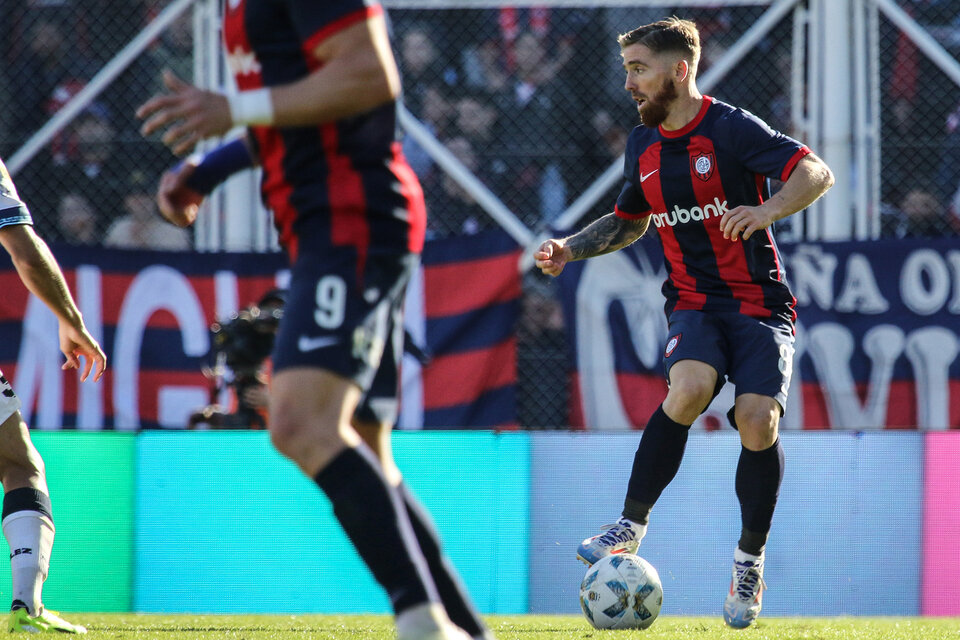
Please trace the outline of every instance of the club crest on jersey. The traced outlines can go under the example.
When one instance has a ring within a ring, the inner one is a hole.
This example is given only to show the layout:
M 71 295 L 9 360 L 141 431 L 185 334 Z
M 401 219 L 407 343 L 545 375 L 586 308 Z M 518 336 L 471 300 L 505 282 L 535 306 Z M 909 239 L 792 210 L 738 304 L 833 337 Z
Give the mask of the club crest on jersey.
M 682 332 L 670 338 L 667 343 L 665 348 L 664 357 L 669 357 L 677 347 L 682 336 Z
M 691 165 L 694 174 L 700 179 L 705 182 L 709 180 L 713 174 L 715 163 L 715 157 L 713 151 L 696 155 L 691 157 Z
M 226 59 L 228 66 L 233 74 L 239 76 L 247 76 L 260 75 L 262 68 L 255 54 L 251 51 L 247 51 L 238 46 L 227 54 Z

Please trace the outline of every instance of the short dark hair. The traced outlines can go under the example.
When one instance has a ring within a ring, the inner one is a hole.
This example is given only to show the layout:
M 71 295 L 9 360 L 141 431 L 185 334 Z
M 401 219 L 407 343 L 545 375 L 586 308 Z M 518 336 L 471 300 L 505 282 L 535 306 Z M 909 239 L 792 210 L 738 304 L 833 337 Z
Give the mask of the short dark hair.
M 693 67 L 697 65 L 700 55 L 700 44 L 699 33 L 696 25 L 693 21 L 672 17 L 639 27 L 618 36 L 618 42 L 621 48 L 638 43 L 647 47 L 655 53 L 672 52 L 677 52 L 685 55 Z

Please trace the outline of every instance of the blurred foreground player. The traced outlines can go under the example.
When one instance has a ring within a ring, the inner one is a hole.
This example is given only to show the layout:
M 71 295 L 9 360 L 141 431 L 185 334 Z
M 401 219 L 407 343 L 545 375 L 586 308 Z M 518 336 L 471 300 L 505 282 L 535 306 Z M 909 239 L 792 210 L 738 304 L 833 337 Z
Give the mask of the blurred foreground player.
M 290 289 L 274 350 L 268 427 L 273 443 L 325 491 L 344 530 L 392 601 L 399 640 L 449 640 L 489 636 L 444 557 L 427 515 L 400 484 L 387 443 L 396 410 L 397 367 L 403 336 L 401 313 L 405 288 L 422 250 L 425 222 L 423 193 L 396 140 L 395 101 L 401 88 L 381 6 L 365 0 L 235 0 L 225 3 L 223 29 L 228 61 L 240 92 L 232 97 L 197 89 L 165 73 L 166 93 L 152 98 L 138 109 L 144 136 L 163 129 L 162 140 L 177 154 L 189 152 L 199 140 L 222 135 L 235 125 L 246 125 L 246 136 L 164 174 L 157 197 L 162 214 L 181 227 L 193 223 L 201 197 L 233 173 L 257 163 L 263 168 L 262 192 L 292 266 Z M 360 429 L 374 447 L 367 446 L 352 424 L 355 414 L 364 422 Z
M 19 410 L 20 402 L 7 380 L 0 374 L 0 479 L 3 485 L 2 530 L 10 548 L 13 600 L 8 622 L 9 632 L 87 633 L 85 627 L 64 621 L 56 612 L 44 608 L 41 596 L 43 583 L 47 576 L 55 532 L 43 461 L 32 443 L 27 426 Z M 84 358 L 81 381 L 85 381 L 93 370 L 93 381 L 100 381 L 106 365 L 106 359 L 100 347 L 87 331 L 58 264 L 45 243 L 33 230 L 31 214 L 19 198 L 5 166 L 0 161 L 0 243 L 9 254 L 21 279 L 28 289 L 51 309 L 58 319 L 60 348 L 66 357 L 63 370 L 77 369 L 81 366 L 80 357 Z
M 635 552 L 645 533 L 651 508 L 679 469 L 691 423 L 709 406 L 727 378 L 736 385 L 736 405 L 728 414 L 743 444 L 736 473 L 736 492 L 741 506 L 742 532 L 735 552 L 731 587 L 724 604 L 724 620 L 735 629 L 750 626 L 760 613 L 763 587 L 764 551 L 783 474 L 783 454 L 777 427 L 785 407 L 792 367 L 796 302 L 786 282 L 783 264 L 769 225 L 810 205 L 834 183 L 831 171 L 806 146 L 772 129 L 753 115 L 699 93 L 695 80 L 700 51 L 699 34 L 693 22 L 673 18 L 640 27 L 618 38 L 626 76 L 625 88 L 637 104 L 642 124 L 628 136 L 624 167 L 625 183 L 614 210 L 571 237 L 545 241 L 534 254 L 537 266 L 546 274 L 558 276 L 567 262 L 605 254 L 632 244 L 654 223 L 663 247 L 668 276 L 663 286 L 669 330 L 663 358 L 669 389 L 666 398 L 646 424 L 633 464 L 621 519 L 606 532 L 583 541 L 576 555 L 588 565 L 612 553 Z M 764 177 L 786 181 L 780 190 L 770 198 Z

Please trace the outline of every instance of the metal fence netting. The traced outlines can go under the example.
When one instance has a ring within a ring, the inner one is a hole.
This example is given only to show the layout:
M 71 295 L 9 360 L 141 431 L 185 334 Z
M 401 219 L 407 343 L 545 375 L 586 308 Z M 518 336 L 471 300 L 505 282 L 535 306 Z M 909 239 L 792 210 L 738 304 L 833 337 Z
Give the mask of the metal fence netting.
M 628 133 L 637 122 L 635 106 L 624 91 L 617 34 L 672 14 L 698 22 L 703 48 L 700 78 L 731 52 L 770 7 L 754 3 L 739 5 L 717 2 L 648 5 L 595 2 L 511 6 L 493 2 L 486 8 L 459 8 L 453 0 L 444 8 L 389 8 L 395 53 L 404 80 L 404 106 L 533 236 L 571 232 L 611 209 L 620 185 L 617 179 L 573 221 L 563 213 L 621 158 Z M 198 50 L 192 9 L 187 10 L 90 104 L 17 172 L 15 182 L 34 215 L 37 229 L 49 241 L 82 245 L 185 250 L 194 248 L 193 234 L 160 222 L 151 198 L 161 172 L 177 161 L 158 141 L 141 138 L 133 110 L 160 87 L 160 73 L 165 67 L 192 81 Z M 960 229 L 960 90 L 948 69 L 925 52 L 909 34 L 879 12 L 877 60 L 880 83 L 880 203 L 880 237 L 956 235 Z M 0 43 L 0 155 L 8 159 L 171 2 L 160 0 L 26 0 L 0 3 L 0 21 L 7 33 Z M 808 52 L 794 39 L 805 31 L 796 14 L 788 12 L 705 93 L 749 110 L 786 133 L 804 139 L 804 76 L 795 72 Z M 554 428 L 568 425 L 568 387 L 537 372 L 562 368 L 570 358 L 554 282 L 527 273 L 518 347 L 519 413 L 523 427 Z M 475 195 L 409 134 L 403 149 L 425 188 L 431 237 L 467 235 L 498 225 Z M 960 51 L 960 3 L 941 0 L 899 0 L 898 6 L 955 59 Z

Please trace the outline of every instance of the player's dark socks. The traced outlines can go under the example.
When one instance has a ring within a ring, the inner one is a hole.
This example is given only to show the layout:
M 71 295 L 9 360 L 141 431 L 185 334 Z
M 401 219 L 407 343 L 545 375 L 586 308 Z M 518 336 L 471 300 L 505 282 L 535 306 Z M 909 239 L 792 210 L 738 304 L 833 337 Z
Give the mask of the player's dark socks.
M 411 607 L 429 602 L 439 602 L 439 598 L 416 540 L 405 509 L 397 492 L 388 485 L 375 458 L 363 447 L 345 449 L 313 478 L 333 504 L 334 513 L 346 533 L 376 579 L 387 592 L 395 613 L 399 613 Z
M 752 451 L 742 447 L 736 474 L 736 492 L 741 505 L 742 531 L 739 547 L 745 552 L 754 555 L 762 554 L 770 528 L 783 476 L 784 466 L 784 453 L 779 438 L 770 448 L 760 451 Z
M 666 415 L 661 404 L 650 418 L 644 430 L 635 456 L 627 491 L 623 516 L 631 521 L 646 524 L 650 510 L 666 487 L 676 475 L 683 457 L 690 426 L 677 423 Z
M 406 508 L 418 542 L 438 591 L 442 603 L 451 621 L 472 636 L 482 636 L 486 631 L 486 627 L 472 604 L 456 570 L 442 550 L 440 540 L 430 515 L 405 484 L 401 483 L 398 489 Z

